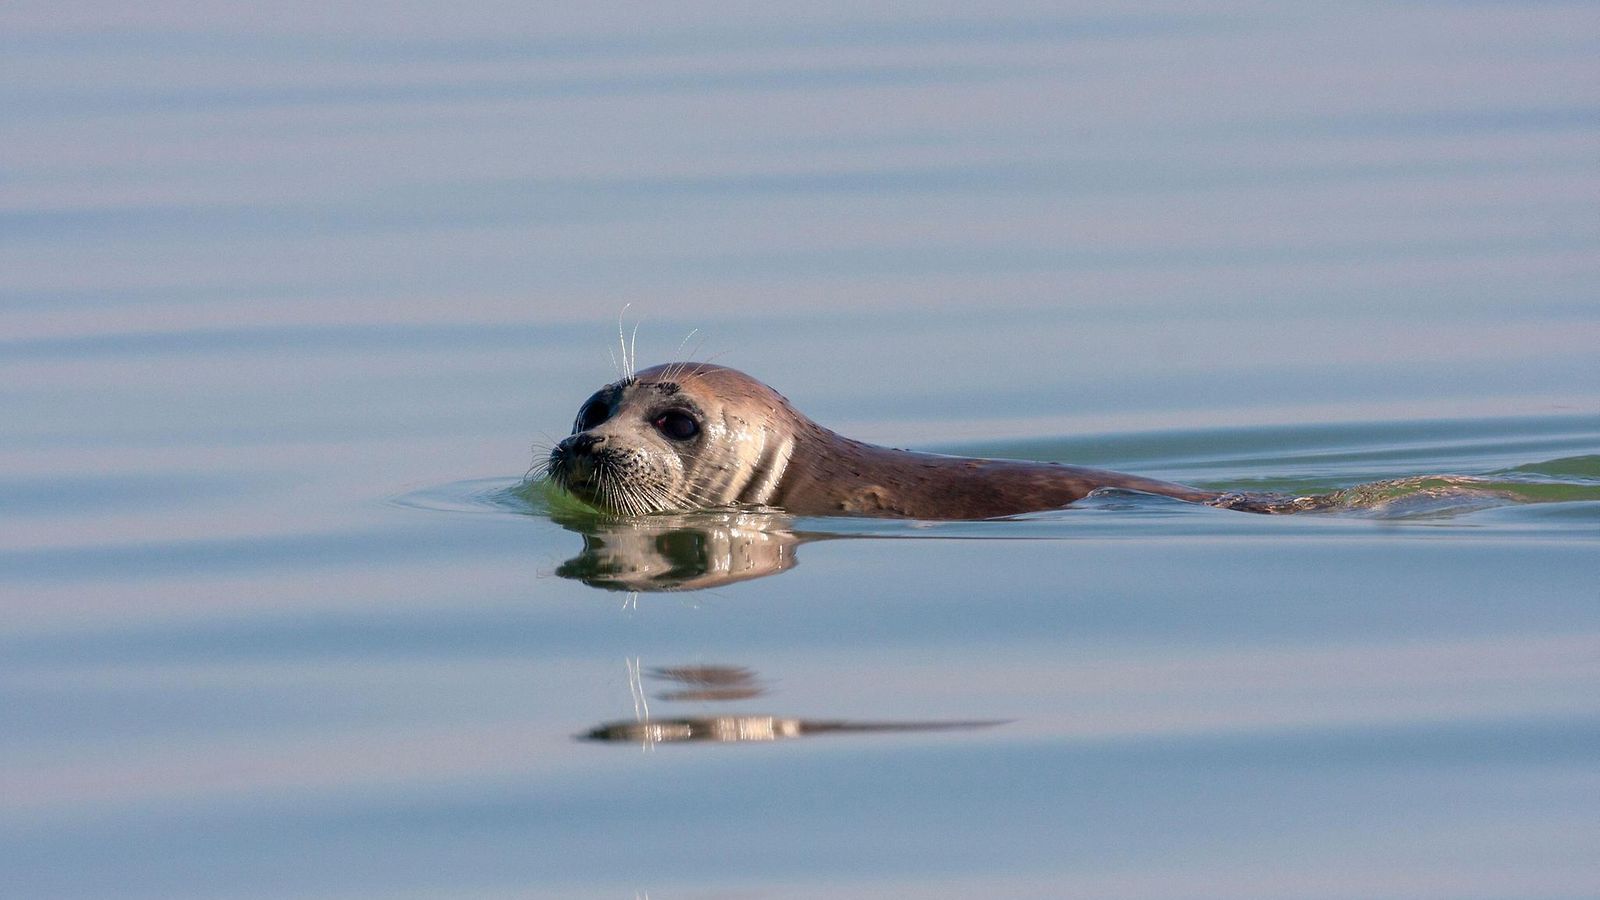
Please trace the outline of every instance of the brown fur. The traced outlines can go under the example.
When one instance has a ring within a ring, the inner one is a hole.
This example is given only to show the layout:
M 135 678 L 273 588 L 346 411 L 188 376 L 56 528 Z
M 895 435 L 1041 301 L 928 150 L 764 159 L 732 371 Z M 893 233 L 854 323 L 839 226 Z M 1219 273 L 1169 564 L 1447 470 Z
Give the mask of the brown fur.
M 727 496 L 726 502 L 761 503 L 801 515 L 853 515 L 931 519 L 981 519 L 1063 507 L 1100 488 L 1121 488 L 1202 503 L 1217 501 L 1219 494 L 1173 483 L 1102 470 L 1052 463 L 955 457 L 880 447 L 843 437 L 809 419 L 770 387 L 736 370 L 708 364 L 673 363 L 644 370 L 621 387 L 658 405 L 682 391 L 686 399 L 698 399 L 709 421 L 705 430 L 767 448 L 793 440 L 786 457 L 769 452 L 757 462 L 730 462 L 708 451 L 687 466 L 715 467 L 719 474 L 744 485 Z M 607 424 L 594 429 L 615 442 L 633 423 Z M 763 484 L 772 469 L 782 472 L 775 486 Z M 562 448 L 586 433 L 575 431 Z

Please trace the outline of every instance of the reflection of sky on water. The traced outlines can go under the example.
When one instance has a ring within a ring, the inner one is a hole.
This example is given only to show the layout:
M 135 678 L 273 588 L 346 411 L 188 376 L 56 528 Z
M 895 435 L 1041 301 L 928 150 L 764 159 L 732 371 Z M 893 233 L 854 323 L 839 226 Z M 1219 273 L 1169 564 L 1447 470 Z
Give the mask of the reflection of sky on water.
M 705 5 L 668 17 L 647 8 L 532 10 L 476 6 L 449 17 L 299 10 L 257 20 L 238 10 L 64 11 L 24 4 L 0 12 L 12 76 L 0 85 L 6 190 L 0 213 L 6 402 L 24 436 L 77 445 L 112 432 L 206 439 L 193 420 L 221 421 L 235 439 L 328 434 L 340 425 L 305 393 L 339 383 L 337 414 L 501 433 L 503 459 L 534 423 L 565 420 L 573 397 L 606 376 L 602 322 L 628 301 L 646 318 L 645 357 L 665 358 L 692 327 L 723 362 L 755 370 L 827 423 L 879 429 L 865 438 L 941 440 L 954 422 L 998 420 L 1015 433 L 1224 421 L 1346 418 L 1470 416 L 1585 404 L 1595 343 L 1596 212 L 1594 12 L 1580 5 L 1368 6 L 1338 12 L 1235 2 L 1207 9 L 1134 3 L 1065 12 L 1022 4 L 981 15 L 933 6 L 889 17 L 856 8 L 772 11 Z M 253 369 L 293 356 L 300 383 L 260 385 Z M 163 366 L 138 366 L 135 403 L 100 390 L 153 353 Z M 573 364 L 518 383 L 529 353 L 560 353 Z M 388 373 L 429 368 L 396 405 Z M 462 353 L 504 349 L 494 369 L 461 364 Z M 165 402 L 172 377 L 184 382 L 182 407 Z M 848 362 L 817 368 L 819 347 Z M 345 360 L 364 347 L 363 380 Z
M 853 715 L 903 720 L 934 713 L 948 720 L 977 713 L 1014 717 L 998 732 L 968 737 L 1001 754 L 1044 743 L 1092 748 L 1114 742 L 1127 753 L 1149 753 L 1172 741 L 1231 746 L 1242 759 L 1284 747 L 1296 755 L 1323 749 L 1345 756 L 1385 753 L 1362 747 L 1363 735 L 1389 735 L 1380 742 L 1449 744 L 1452 733 L 1481 733 L 1482 751 L 1514 760 L 1583 763 L 1588 732 L 1570 725 L 1594 713 L 1583 692 L 1600 674 L 1592 635 L 1485 639 L 1147 654 L 1009 643 L 1004 661 L 959 648 L 891 652 L 871 659 L 821 648 L 768 652 L 783 672 L 782 689 L 753 703 L 822 719 L 846 705 Z M 554 747 L 548 723 L 627 714 L 627 689 L 618 682 L 621 663 L 481 654 L 469 659 L 273 660 L 226 665 L 117 663 L 28 676 L 13 688 L 49 692 L 76 712 L 68 719 L 43 706 L 13 706 L 18 724 L 50 731 L 58 743 L 114 734 L 117 744 L 14 756 L 3 780 L 9 806 L 54 815 L 99 808 L 135 811 L 182 800 L 215 803 L 275 790 L 293 792 L 575 775 L 591 760 L 587 748 Z M 466 696 L 484 686 L 522 696 L 523 718 L 489 719 L 496 704 Z M 453 711 L 430 723 L 400 720 L 428 692 L 450 700 Z M 656 703 L 655 715 L 721 714 L 752 706 Z M 167 698 L 169 713 L 131 717 L 118 709 L 130 701 L 147 709 L 151 694 Z M 173 732 L 188 733 L 187 747 L 173 748 Z
M 290 14 L 253 28 L 235 12 L 198 11 L 178 29 L 86 30 L 62 16 L 10 9 L 6 40 L 17 74 L 0 93 L 9 108 L 7 243 L 11 295 L 71 307 L 108 287 L 203 293 L 210 304 L 240 296 L 234 321 L 301 321 L 308 312 L 371 316 L 379 293 L 385 318 L 529 317 L 590 321 L 592 306 L 648 297 L 657 316 L 740 309 L 755 295 L 807 311 L 942 301 L 969 306 L 1133 303 L 1165 310 L 1257 296 L 1263 313 L 1402 289 L 1408 302 L 1483 304 L 1514 291 L 1520 306 L 1570 303 L 1577 278 L 1594 275 L 1593 62 L 1592 11 L 1569 5 L 1366 7 L 1341 13 L 1238 3 L 1204 11 L 1134 5 L 1074 14 L 992 9 L 980 19 L 935 8 L 883 22 L 864 12 L 705 12 L 661 28 L 643 8 L 595 16 L 469 13 L 436 29 L 402 17 L 340 33 Z

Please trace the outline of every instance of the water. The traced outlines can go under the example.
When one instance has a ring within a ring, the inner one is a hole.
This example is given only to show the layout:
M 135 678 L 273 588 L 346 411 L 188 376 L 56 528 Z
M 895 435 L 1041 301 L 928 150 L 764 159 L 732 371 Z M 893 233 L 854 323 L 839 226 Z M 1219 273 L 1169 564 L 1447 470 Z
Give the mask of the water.
M 1600 892 L 1600 304 L 1599 14 L 1587 3 L 1273 5 L 926 8 L 890 14 L 838 3 L 775 11 L 728 7 L 275 7 L 272 14 L 13 1 L 0 14 L 0 834 L 0 894 L 31 897 L 582 896 L 1588 897 Z M 753 372 L 837 431 L 898 446 L 1069 461 L 1230 490 L 1320 492 L 1424 474 L 1479 477 L 1487 495 L 1354 503 L 1328 513 L 1265 517 L 1118 493 L 1010 521 L 938 523 L 719 515 L 608 524 L 518 490 L 522 475 L 611 370 L 617 314 L 628 303 L 643 364 L 690 353 Z

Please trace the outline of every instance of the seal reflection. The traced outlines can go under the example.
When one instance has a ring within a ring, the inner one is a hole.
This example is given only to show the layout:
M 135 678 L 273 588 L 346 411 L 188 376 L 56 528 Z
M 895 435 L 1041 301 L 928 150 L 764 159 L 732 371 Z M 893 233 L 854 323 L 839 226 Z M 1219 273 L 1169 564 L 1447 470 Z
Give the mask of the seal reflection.
M 658 718 L 651 715 L 644 678 L 674 683 L 675 688 L 655 694 L 655 700 L 669 702 L 727 702 L 763 696 L 768 692 L 754 670 L 737 666 L 701 665 L 641 669 L 638 659 L 628 660 L 629 683 L 635 705 L 635 719 L 603 723 L 578 736 L 582 740 L 638 744 L 647 750 L 661 743 L 709 742 L 713 743 L 768 742 L 823 734 L 960 730 L 983 728 L 1003 724 L 1003 720 L 912 721 L 853 721 L 838 719 L 805 719 L 762 714 L 730 714 L 710 716 Z
M 790 519 L 778 514 L 747 511 L 724 511 L 625 518 L 603 517 L 565 512 L 551 516 L 563 527 L 583 536 L 583 550 L 557 568 L 556 575 L 602 589 L 631 592 L 658 592 L 703 590 L 776 574 L 795 566 L 797 546 L 811 538 L 790 529 Z

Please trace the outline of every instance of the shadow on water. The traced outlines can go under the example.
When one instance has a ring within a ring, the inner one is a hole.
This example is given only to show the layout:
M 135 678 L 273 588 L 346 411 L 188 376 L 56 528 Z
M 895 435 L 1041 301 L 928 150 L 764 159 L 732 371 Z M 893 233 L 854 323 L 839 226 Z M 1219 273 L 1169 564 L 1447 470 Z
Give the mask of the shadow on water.
M 674 687 L 653 697 L 662 702 L 731 702 L 763 696 L 768 691 L 756 672 L 743 666 L 697 665 L 644 669 L 637 659 L 628 661 L 628 674 L 636 718 L 603 723 L 578 736 L 580 740 L 637 744 L 647 749 L 662 743 L 717 743 L 768 742 L 819 735 L 971 730 L 1006 724 L 1001 720 L 921 721 L 863 721 L 797 718 L 763 714 L 736 714 L 660 717 L 651 714 L 645 680 L 670 683 Z

